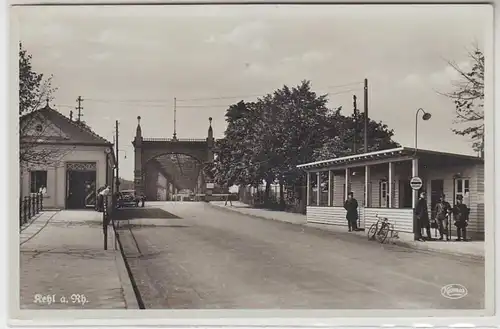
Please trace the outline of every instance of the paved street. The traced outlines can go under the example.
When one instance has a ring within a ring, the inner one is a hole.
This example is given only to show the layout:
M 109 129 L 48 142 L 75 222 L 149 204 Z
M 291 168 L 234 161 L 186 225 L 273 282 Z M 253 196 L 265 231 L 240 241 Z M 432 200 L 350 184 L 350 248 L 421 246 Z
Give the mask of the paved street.
M 123 261 L 119 252 L 114 249 L 114 238 L 109 228 L 108 251 L 103 251 L 102 214 L 94 211 L 61 211 L 43 213 L 33 224 L 22 231 L 20 238 L 20 309 L 115 309 L 138 308 Z
M 479 309 L 484 307 L 484 265 L 482 261 L 407 249 L 397 246 L 382 245 L 344 233 L 327 231 L 281 222 L 256 218 L 220 210 L 203 203 L 161 202 L 149 202 L 144 209 L 124 210 L 123 230 L 121 236 L 127 256 L 146 308 L 202 308 L 206 309 L 225 308 L 257 309 L 261 308 L 366 309 Z M 441 294 L 441 288 L 449 284 L 463 284 L 468 290 L 468 295 L 461 299 L 446 299 Z

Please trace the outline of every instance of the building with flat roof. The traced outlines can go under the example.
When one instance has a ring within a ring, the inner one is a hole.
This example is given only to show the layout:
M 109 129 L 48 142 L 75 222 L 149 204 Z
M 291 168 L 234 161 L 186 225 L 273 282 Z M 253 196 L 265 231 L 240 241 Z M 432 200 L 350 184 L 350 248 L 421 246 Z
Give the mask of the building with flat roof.
M 299 165 L 307 174 L 307 204 L 306 213 L 308 222 L 335 225 L 347 226 L 346 210 L 342 207 L 348 193 L 352 191 L 359 204 L 359 214 L 358 227 L 367 229 L 377 220 L 376 216 L 387 217 L 397 231 L 413 233 L 413 211 L 420 191 L 426 191 L 430 218 L 434 215 L 433 210 L 441 194 L 445 194 L 447 202 L 454 204 L 458 195 L 463 196 L 464 203 L 470 208 L 468 235 L 475 239 L 484 239 L 484 160 L 479 157 L 403 147 L 313 162 Z M 413 189 L 409 181 L 414 177 L 419 177 L 422 181 L 421 189 Z M 456 230 L 452 228 L 452 233 L 456 234 Z

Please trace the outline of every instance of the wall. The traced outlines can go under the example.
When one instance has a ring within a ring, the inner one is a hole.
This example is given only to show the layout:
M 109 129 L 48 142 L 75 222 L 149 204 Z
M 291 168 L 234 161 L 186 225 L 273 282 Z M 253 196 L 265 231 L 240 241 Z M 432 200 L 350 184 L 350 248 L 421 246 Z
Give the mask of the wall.
M 382 178 L 387 178 L 389 169 L 385 170 L 383 166 L 371 167 L 371 207 L 363 210 L 364 204 L 364 172 L 359 170 L 351 179 L 351 190 L 358 201 L 360 208 L 360 218 L 364 218 L 366 230 L 376 219 L 374 214 L 378 213 L 382 216 L 388 217 L 390 221 L 396 222 L 396 229 L 405 232 L 413 232 L 413 226 L 412 209 L 399 209 L 399 180 L 409 180 L 411 176 L 411 162 L 408 161 L 394 165 L 393 196 L 393 208 L 379 208 L 380 200 L 380 194 L 379 183 Z M 454 182 L 453 175 L 460 172 L 463 179 L 467 177 L 470 181 L 470 199 L 471 211 L 468 231 L 477 233 L 473 237 L 481 238 L 484 231 L 484 165 L 467 165 L 448 167 L 427 167 L 421 162 L 418 175 L 423 178 L 423 189 L 428 191 L 428 206 L 430 211 L 431 202 L 430 193 L 432 179 L 444 179 L 444 193 L 447 197 L 448 202 L 453 203 Z M 333 190 L 332 207 L 308 206 L 307 211 L 307 218 L 308 222 L 338 225 L 347 225 L 345 218 L 345 210 L 343 209 L 344 195 L 345 173 L 341 172 L 332 172 Z M 313 193 L 312 197 L 315 198 L 317 194 Z M 453 228 L 452 232 L 457 231 Z
M 380 217 L 387 217 L 390 223 L 393 224 L 396 231 L 412 233 L 413 231 L 413 209 L 383 208 L 365 208 L 364 211 L 365 226 L 365 230 L 368 230 L 372 224 L 373 224 L 378 220 L 377 215 Z
M 346 210 L 342 207 L 328 207 L 308 206 L 306 211 L 307 217 L 307 222 L 323 224 L 329 224 L 334 225 L 347 226 L 346 214 Z
M 30 166 L 30 170 L 47 170 L 47 192 L 44 198 L 44 207 L 49 208 L 56 208 L 61 209 L 65 208 L 66 190 L 66 162 L 96 162 L 97 168 L 96 178 L 97 182 L 96 186 L 99 187 L 106 184 L 106 155 L 104 151 L 108 147 L 82 146 L 78 146 L 65 154 L 59 161 L 48 166 Z M 22 196 L 28 195 L 30 186 L 30 174 L 26 169 L 22 174 Z
M 431 186 L 431 180 L 439 179 L 443 179 L 444 192 L 447 201 L 451 204 L 454 202 L 453 193 L 454 195 L 454 182 L 453 175 L 457 173 L 461 173 L 461 178 L 469 179 L 470 197 L 470 214 L 468 231 L 478 233 L 480 233 L 479 238 L 484 231 L 484 165 L 478 165 L 466 165 L 443 168 L 436 167 L 420 169 L 421 176 L 425 178 L 424 182 L 425 190 L 428 191 L 428 203 L 429 211 L 431 211 L 431 200 L 430 196 Z M 452 226 L 452 233 L 456 234 L 454 226 Z M 477 233 L 474 237 L 478 237 Z

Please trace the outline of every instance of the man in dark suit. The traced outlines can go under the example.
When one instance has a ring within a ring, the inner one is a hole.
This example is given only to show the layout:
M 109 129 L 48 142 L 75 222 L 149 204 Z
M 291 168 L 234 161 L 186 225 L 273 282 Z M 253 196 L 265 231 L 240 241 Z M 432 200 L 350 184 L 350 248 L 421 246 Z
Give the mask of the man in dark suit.
M 346 217 L 348 224 L 348 231 L 351 232 L 352 230 L 356 231 L 358 230 L 357 226 L 358 212 L 358 203 L 356 199 L 355 199 L 352 191 L 348 193 L 348 197 L 344 204 L 344 208 L 346 209 L 347 213 L 346 212 Z
M 414 214 L 417 220 L 417 241 L 424 241 L 422 234 L 422 229 L 425 228 L 426 230 L 428 240 L 432 240 L 430 228 L 430 223 L 426 197 L 426 193 L 422 192 L 418 201 L 416 205 Z
M 470 209 L 463 203 L 463 195 L 457 195 L 457 201 L 453 208 L 452 212 L 453 212 L 455 218 L 455 222 L 454 224 L 457 228 L 457 241 L 463 240 L 461 241 L 467 241 L 466 236 L 466 228 L 468 225 Z

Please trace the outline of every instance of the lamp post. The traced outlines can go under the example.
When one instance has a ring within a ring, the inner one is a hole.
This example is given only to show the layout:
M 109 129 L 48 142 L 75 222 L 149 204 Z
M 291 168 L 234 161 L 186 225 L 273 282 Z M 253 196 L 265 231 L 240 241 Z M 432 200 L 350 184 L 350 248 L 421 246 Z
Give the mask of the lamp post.
M 427 121 L 431 118 L 431 114 L 427 112 L 421 108 L 418 108 L 415 115 L 415 138 L 414 143 L 415 141 L 414 155 L 416 155 L 417 151 L 418 133 L 418 116 L 421 111 L 422 113 L 422 120 Z
M 418 129 L 419 113 L 422 112 L 422 120 L 427 121 L 431 118 L 431 114 L 427 112 L 422 108 L 418 108 L 415 115 L 415 137 L 414 158 L 412 162 L 412 168 L 413 176 L 417 176 L 418 170 L 418 161 L 416 157 L 417 153 L 418 139 Z M 412 193 L 413 201 L 412 200 L 413 206 L 413 221 L 414 241 L 421 237 L 421 228 L 418 222 L 416 214 L 416 208 L 418 197 L 418 191 L 413 189 Z

